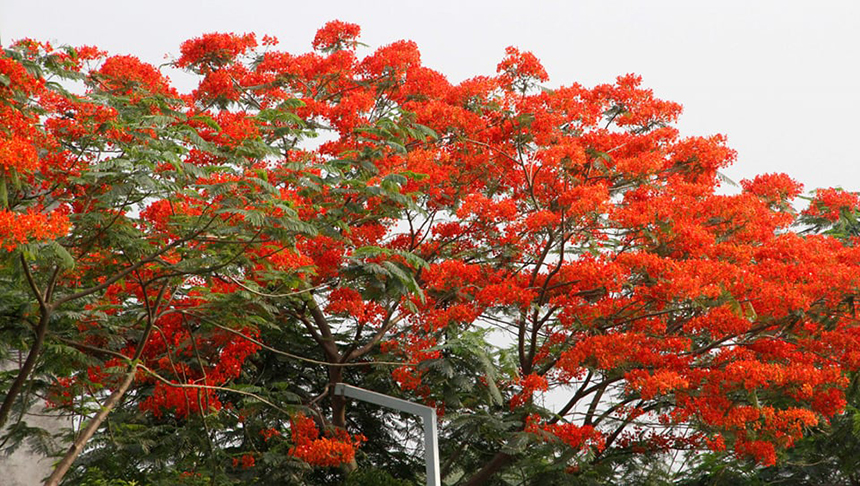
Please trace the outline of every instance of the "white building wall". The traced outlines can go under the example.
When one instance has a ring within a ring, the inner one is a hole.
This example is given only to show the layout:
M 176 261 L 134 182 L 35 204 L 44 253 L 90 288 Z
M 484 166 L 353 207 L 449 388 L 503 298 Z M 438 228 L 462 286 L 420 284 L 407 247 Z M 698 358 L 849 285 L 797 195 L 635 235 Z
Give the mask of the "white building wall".
M 0 486 L 36 486 L 42 484 L 42 480 L 50 474 L 53 463 L 55 459 L 46 457 L 32 451 L 26 444 L 22 444 L 12 455 L 0 454 Z M 59 433 L 62 428 L 71 426 L 67 419 L 53 416 L 40 405 L 30 413 L 26 414 L 24 419 L 29 426 L 42 428 L 53 434 Z M 19 363 L 13 362 L 0 363 L 0 367 L 7 370 L 16 368 Z

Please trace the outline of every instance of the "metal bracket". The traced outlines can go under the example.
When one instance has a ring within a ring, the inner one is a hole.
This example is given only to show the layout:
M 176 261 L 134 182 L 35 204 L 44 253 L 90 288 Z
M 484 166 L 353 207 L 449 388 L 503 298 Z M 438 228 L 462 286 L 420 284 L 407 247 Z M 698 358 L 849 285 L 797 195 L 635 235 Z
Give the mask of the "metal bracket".
M 437 417 L 435 408 L 430 407 L 371 391 L 337 382 L 334 388 L 334 394 L 344 396 L 419 416 L 423 422 L 427 486 L 442 486 L 441 480 L 438 447 Z

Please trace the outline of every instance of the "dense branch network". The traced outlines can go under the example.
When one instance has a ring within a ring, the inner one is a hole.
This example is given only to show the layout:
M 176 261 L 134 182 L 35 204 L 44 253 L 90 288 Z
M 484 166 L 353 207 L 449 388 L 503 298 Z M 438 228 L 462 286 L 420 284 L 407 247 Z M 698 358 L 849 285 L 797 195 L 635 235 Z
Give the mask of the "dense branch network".
M 547 74 L 534 55 L 509 47 L 494 76 L 480 76 L 455 84 L 422 64 L 415 43 L 400 40 L 360 58 L 359 26 L 333 21 L 318 31 L 311 54 L 278 52 L 275 38 L 213 33 L 185 42 L 174 65 L 199 77 L 197 89 L 180 95 L 159 70 L 129 55 L 110 56 L 92 47 L 61 48 L 25 39 L 0 56 L 0 286 L 0 352 L 27 356 L 14 373 L 3 375 L 0 425 L 7 424 L 7 439 L 24 439 L 23 411 L 44 395 L 55 409 L 83 417 L 88 425 L 66 453 L 51 481 L 80 481 L 105 475 L 128 480 L 223 484 L 303 481 L 324 484 L 365 469 L 385 469 L 404 479 L 417 479 L 408 420 L 347 402 L 330 391 L 341 381 L 435 405 L 441 415 L 445 480 L 452 484 L 505 484 L 518 478 L 579 475 L 627 455 L 670 450 L 725 450 L 770 465 L 808 429 L 842 410 L 847 374 L 860 365 L 855 314 L 860 255 L 855 246 L 856 194 L 822 189 L 801 214 L 792 206 L 802 187 L 784 174 L 761 175 L 728 196 L 719 190 L 721 171 L 736 158 L 722 136 L 682 138 L 674 127 L 681 105 L 658 99 L 632 74 L 590 89 L 577 84 L 549 89 Z M 134 453 L 133 444 L 153 445 L 149 457 Z M 63 83 L 81 82 L 86 92 L 74 94 Z

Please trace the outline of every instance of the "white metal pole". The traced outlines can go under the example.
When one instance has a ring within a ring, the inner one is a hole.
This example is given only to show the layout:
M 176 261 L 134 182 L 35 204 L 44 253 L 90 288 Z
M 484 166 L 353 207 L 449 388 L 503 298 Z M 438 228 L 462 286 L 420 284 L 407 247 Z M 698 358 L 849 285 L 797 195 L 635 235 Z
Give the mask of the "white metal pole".
M 425 455 L 427 483 L 428 486 L 441 486 L 440 463 L 438 448 L 437 416 L 434 408 L 426 407 L 429 410 L 422 416 L 425 439 Z
M 438 449 L 438 437 L 436 412 L 434 408 L 371 391 L 337 382 L 334 389 L 335 394 L 349 397 L 381 406 L 417 415 L 422 418 L 424 433 L 425 458 L 426 466 L 427 486 L 441 486 L 440 463 Z

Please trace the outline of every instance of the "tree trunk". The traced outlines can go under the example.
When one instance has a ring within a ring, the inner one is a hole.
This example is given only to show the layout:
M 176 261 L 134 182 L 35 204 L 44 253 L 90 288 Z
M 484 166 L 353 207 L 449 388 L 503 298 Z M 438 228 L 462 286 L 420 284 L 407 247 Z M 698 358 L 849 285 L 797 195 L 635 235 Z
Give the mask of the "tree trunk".
M 498 452 L 485 466 L 471 477 L 463 486 L 479 486 L 484 484 L 495 474 L 514 462 L 514 458 L 512 455 L 502 452 Z
M 5 425 L 7 421 L 14 403 L 24 386 L 28 378 L 32 372 L 39 357 L 46 335 L 50 313 L 43 309 L 41 312 L 41 317 L 36 329 L 36 334 L 34 342 L 14 382 L 13 382 L 0 407 L 0 430 Z

